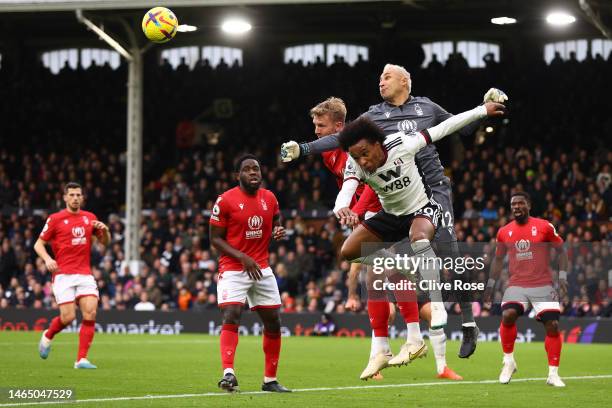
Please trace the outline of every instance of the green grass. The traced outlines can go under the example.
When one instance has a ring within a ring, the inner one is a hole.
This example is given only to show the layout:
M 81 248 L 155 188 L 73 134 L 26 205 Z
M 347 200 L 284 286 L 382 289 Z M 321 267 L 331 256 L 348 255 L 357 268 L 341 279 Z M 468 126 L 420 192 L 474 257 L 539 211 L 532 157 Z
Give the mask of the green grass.
M 287 387 L 296 389 L 357 386 L 358 389 L 299 392 L 282 395 L 246 393 L 260 390 L 264 362 L 260 338 L 241 336 L 236 357 L 236 371 L 243 394 L 185 397 L 172 399 L 103 401 L 79 405 L 102 407 L 128 406 L 143 407 L 241 406 L 258 407 L 275 407 L 279 406 L 306 407 L 416 406 L 489 407 L 534 407 L 545 406 L 599 407 L 612 405 L 612 378 L 584 379 L 566 379 L 566 389 L 555 389 L 546 385 L 544 380 L 516 382 L 504 386 L 496 383 L 438 385 L 379 388 L 370 387 L 393 384 L 445 383 L 435 379 L 435 366 L 432 353 L 406 367 L 383 370 L 384 380 L 363 382 L 357 378 L 367 362 L 370 339 L 284 337 L 278 379 Z M 37 345 L 40 333 L 22 332 L 0 332 L 0 387 L 74 388 L 78 400 L 137 396 L 218 393 L 217 382 L 221 375 L 218 338 L 204 335 L 157 336 L 96 334 L 89 357 L 99 370 L 73 370 L 72 365 L 76 355 L 78 338 L 76 334 L 61 334 L 57 336 L 48 360 L 38 358 Z M 612 345 L 564 344 L 560 373 L 562 377 L 612 374 Z M 448 342 L 447 363 L 468 381 L 496 380 L 501 367 L 501 350 L 499 343 L 480 343 L 475 355 L 467 361 L 456 358 L 458 343 Z M 542 378 L 547 376 L 547 360 L 542 343 L 517 344 L 515 354 L 519 369 L 514 378 Z M 393 342 L 393 349 L 398 351 L 400 340 Z

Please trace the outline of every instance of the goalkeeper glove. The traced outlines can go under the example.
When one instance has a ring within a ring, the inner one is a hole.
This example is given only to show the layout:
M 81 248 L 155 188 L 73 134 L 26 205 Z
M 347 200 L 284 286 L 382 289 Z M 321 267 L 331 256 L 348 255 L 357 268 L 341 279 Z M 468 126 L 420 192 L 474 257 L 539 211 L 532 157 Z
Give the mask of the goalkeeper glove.
M 507 95 L 502 91 L 496 88 L 490 88 L 485 94 L 483 99 L 484 103 L 491 102 L 502 103 L 502 104 L 508 100 L 509 99 Z
M 289 141 L 281 145 L 281 158 L 283 162 L 289 162 L 296 159 L 300 156 L 300 148 L 298 143 L 294 141 Z

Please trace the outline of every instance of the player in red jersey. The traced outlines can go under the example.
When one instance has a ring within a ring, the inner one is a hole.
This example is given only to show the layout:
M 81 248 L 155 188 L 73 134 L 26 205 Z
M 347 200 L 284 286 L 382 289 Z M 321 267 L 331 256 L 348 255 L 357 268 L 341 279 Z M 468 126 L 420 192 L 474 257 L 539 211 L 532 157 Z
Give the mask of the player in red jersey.
M 83 316 L 79 336 L 79 347 L 74 369 L 93 369 L 97 367 L 88 361 L 87 356 L 95 331 L 95 321 L 99 295 L 96 283 L 90 269 L 90 259 L 92 239 L 94 235 L 102 244 L 107 245 L 110 241 L 110 233 L 108 227 L 97 219 L 93 213 L 81 210 L 83 200 L 82 189 L 79 184 L 71 182 L 65 185 L 63 198 L 66 204 L 66 209 L 50 215 L 34 247 L 35 251 L 44 261 L 47 268 L 52 274 L 53 292 L 60 311 L 60 316 L 53 319 L 48 329 L 43 332 L 39 345 L 39 356 L 44 359 L 48 357 L 53 337 L 72 322 L 76 316 L 76 302 L 78 304 Z M 45 247 L 50 242 L 56 259 L 50 256 Z
M 553 287 L 553 275 L 549 265 L 551 245 L 559 255 L 559 284 L 562 297 L 567 292 L 567 272 L 568 260 L 563 245 L 563 240 L 557 233 L 553 225 L 545 220 L 529 216 L 531 206 L 529 194 L 522 192 L 516 192 L 511 197 L 511 209 L 515 220 L 499 229 L 497 236 L 497 248 L 491 274 L 484 296 L 484 301 L 489 302 L 502 269 L 505 255 L 508 254 L 510 279 L 502 301 L 503 318 L 500 327 L 500 336 L 504 354 L 503 368 L 498 381 L 505 384 L 509 383 L 513 374 L 518 369 L 513 354 L 514 344 L 517 336 L 516 319 L 526 311 L 530 303 L 533 307 L 539 320 L 544 324 L 546 332 L 545 345 L 549 363 L 549 370 L 547 384 L 557 387 L 565 386 L 558 373 L 562 342 L 558 325 L 560 310 L 557 291 Z
M 279 311 L 281 301 L 276 279 L 268 263 L 269 254 L 268 249 L 271 237 L 277 240 L 285 237 L 285 229 L 281 226 L 279 206 L 276 198 L 271 191 L 261 188 L 262 177 L 258 159 L 252 155 L 246 155 L 237 160 L 236 169 L 240 185 L 225 192 L 219 196 L 213 208 L 210 220 L 210 242 L 220 253 L 218 287 L 218 303 L 222 313 L 223 322 L 220 338 L 220 350 L 223 369 L 223 377 L 217 385 L 228 392 L 238 391 L 238 384 L 234 369 L 234 357 L 238 342 L 238 327 L 245 301 L 248 300 L 250 308 L 258 313 L 264 325 L 263 340 L 263 348 L 265 356 L 265 370 L 262 390 L 273 392 L 291 392 L 286 388 L 277 382 L 276 375 L 281 346 L 280 318 Z

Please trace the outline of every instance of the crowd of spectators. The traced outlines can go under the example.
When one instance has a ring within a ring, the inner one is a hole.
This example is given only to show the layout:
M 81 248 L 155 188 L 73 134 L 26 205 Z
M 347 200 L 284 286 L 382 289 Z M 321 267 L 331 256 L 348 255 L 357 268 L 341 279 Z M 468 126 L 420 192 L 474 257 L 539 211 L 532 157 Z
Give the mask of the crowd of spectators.
M 184 65 L 173 71 L 167 64 L 147 72 L 145 90 L 145 132 L 143 160 L 143 211 L 140 272 L 130 269 L 123 253 L 125 176 L 123 81 L 125 68 L 95 67 L 52 75 L 40 66 L 15 77 L 0 72 L 0 92 L 16 101 L 0 106 L 0 115 L 17 119 L 6 121 L 11 138 L 2 138 L 0 151 L 0 308 L 55 307 L 46 265 L 34 254 L 33 246 L 48 214 L 64 207 L 61 186 L 68 181 L 81 181 L 87 197 L 86 207 L 109 225 L 113 243 L 106 248 L 94 243 L 91 266 L 100 290 L 101 309 L 170 310 L 204 310 L 216 308 L 216 256 L 208 242 L 208 213 L 217 195 L 235 185 L 231 159 L 246 149 L 261 157 L 265 185 L 278 196 L 288 237 L 271 245 L 270 263 L 277 276 L 285 312 L 317 311 L 345 313 L 347 263 L 338 260 L 338 250 L 349 231 L 341 228 L 330 212 L 338 187 L 318 156 L 287 165 L 278 162 L 278 144 L 288 139 L 308 140 L 313 137 L 307 109 L 331 94 L 344 98 L 352 118 L 379 101 L 376 84 L 381 65 L 359 61 L 353 68 L 339 59 L 333 66 L 292 64 L 272 66 L 264 76 L 260 70 L 236 65 L 215 68 L 200 63 L 191 71 Z M 527 190 L 532 198 L 532 215 L 549 219 L 566 241 L 570 257 L 570 291 L 562 306 L 567 316 L 611 316 L 612 259 L 610 255 L 612 203 L 612 153 L 604 143 L 612 128 L 609 101 L 593 104 L 592 95 L 610 93 L 612 84 L 606 78 L 612 59 L 529 64 L 529 70 L 489 62 L 486 69 L 469 69 L 456 59 L 446 66 L 432 62 L 428 68 L 411 70 L 414 95 L 426 95 L 450 111 L 459 112 L 479 103 L 485 90 L 495 84 L 511 96 L 509 121 L 489 123 L 491 132 L 480 129 L 473 138 L 440 146 L 447 173 L 453 182 L 455 227 L 461 243 L 492 243 L 498 228 L 509 221 L 509 196 L 513 190 Z M 497 288 L 493 306 L 473 302 L 476 316 L 498 314 L 503 285 Z M 559 81 L 571 83 L 582 77 L 590 78 L 568 92 Z M 202 134 L 186 142 L 182 135 L 185 126 Z M 448 303 L 449 311 L 457 312 L 457 304 Z M 486 280 L 482 273 L 472 279 Z

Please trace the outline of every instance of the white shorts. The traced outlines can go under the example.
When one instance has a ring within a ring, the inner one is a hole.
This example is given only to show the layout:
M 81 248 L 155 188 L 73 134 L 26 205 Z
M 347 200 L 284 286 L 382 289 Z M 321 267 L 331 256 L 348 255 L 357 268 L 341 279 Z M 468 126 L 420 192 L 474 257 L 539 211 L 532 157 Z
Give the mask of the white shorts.
M 281 305 L 281 300 L 275 276 L 269 266 L 261 270 L 263 277 L 257 281 L 251 279 L 245 271 L 225 271 L 219 277 L 217 288 L 217 297 L 219 306 L 236 304 L 243 305 L 247 299 L 251 311 L 260 308 L 279 308 Z
M 84 296 L 94 296 L 99 298 L 98 288 L 93 275 L 75 274 L 59 274 L 54 277 L 52 287 L 55 298 L 58 305 L 66 304 L 74 302 Z
M 523 314 L 531 303 L 536 313 L 536 318 L 540 318 L 540 315 L 545 312 L 560 312 L 560 306 L 557 293 L 552 286 L 548 285 L 546 286 L 527 288 L 516 286 L 511 286 L 506 289 L 502 301 L 502 308 L 508 304 L 518 304 L 523 308 Z

